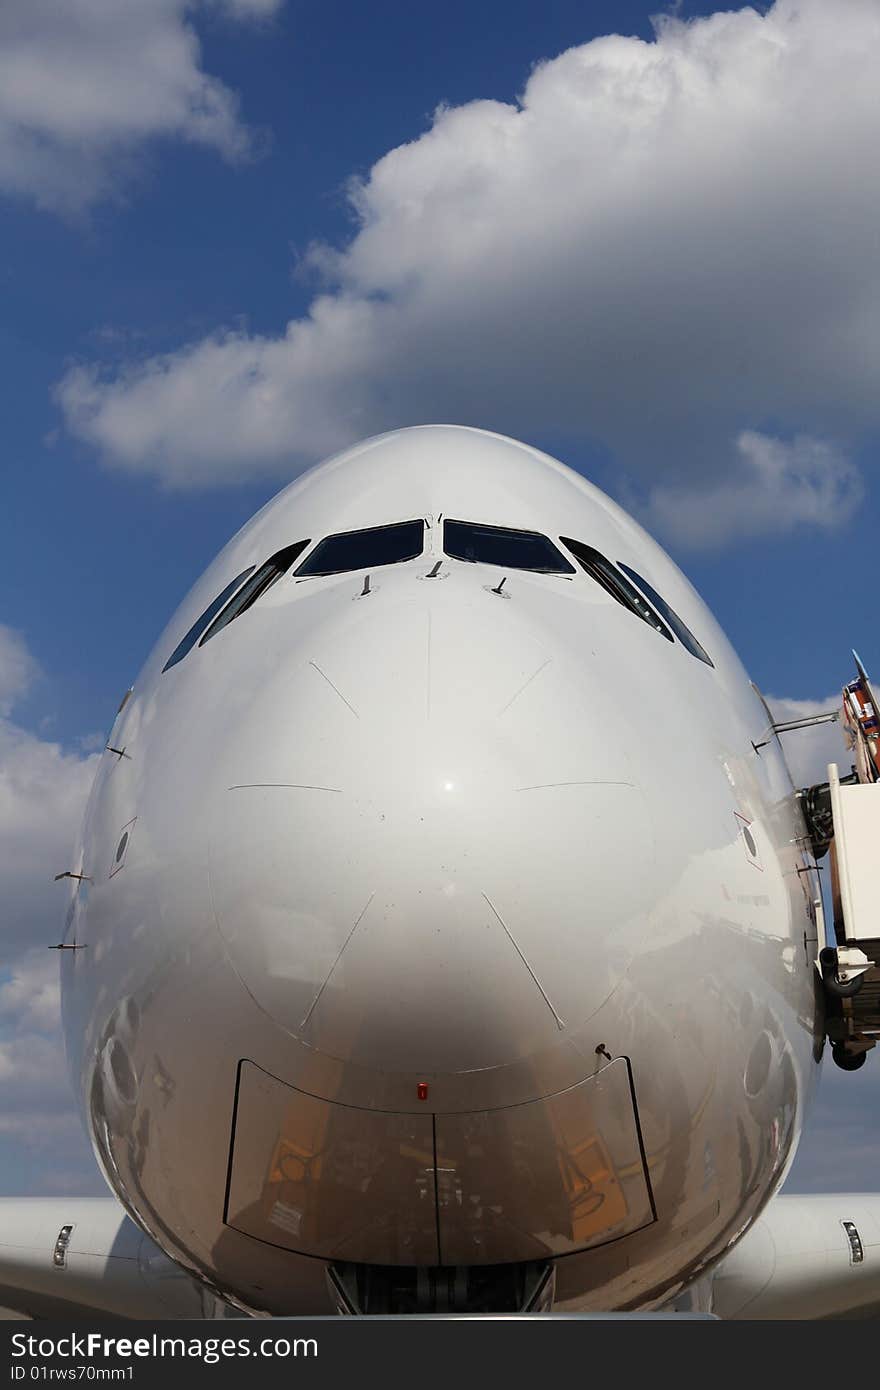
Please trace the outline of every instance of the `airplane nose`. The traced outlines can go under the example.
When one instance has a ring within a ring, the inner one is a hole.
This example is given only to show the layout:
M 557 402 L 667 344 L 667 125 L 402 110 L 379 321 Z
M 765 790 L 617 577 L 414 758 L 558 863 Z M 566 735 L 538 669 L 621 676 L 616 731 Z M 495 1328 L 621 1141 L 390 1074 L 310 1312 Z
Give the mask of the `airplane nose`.
M 257 1001 L 284 1028 L 317 1051 L 386 1071 L 461 1072 L 502 1066 L 528 1057 L 588 1020 L 621 981 L 644 933 L 653 887 L 653 839 L 648 811 L 627 754 L 625 734 L 599 671 L 578 668 L 540 641 L 507 602 L 452 604 L 438 585 L 429 600 L 383 605 L 381 592 L 372 592 L 258 696 L 216 810 L 210 865 L 217 922 L 236 969 Z

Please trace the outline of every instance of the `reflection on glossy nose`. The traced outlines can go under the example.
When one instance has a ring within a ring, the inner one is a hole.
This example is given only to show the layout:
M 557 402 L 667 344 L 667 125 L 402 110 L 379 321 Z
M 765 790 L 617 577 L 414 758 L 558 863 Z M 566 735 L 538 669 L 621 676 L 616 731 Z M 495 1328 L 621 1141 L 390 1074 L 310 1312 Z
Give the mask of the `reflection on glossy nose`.
M 653 837 L 643 797 L 635 785 L 607 692 L 584 689 L 566 675 L 565 664 L 506 619 L 490 631 L 470 613 L 409 605 L 389 628 L 379 609 L 299 665 L 264 697 L 258 716 L 274 752 L 239 762 L 214 817 L 211 873 L 218 924 L 237 969 L 260 1004 L 283 1026 L 318 1050 L 387 1070 L 459 1071 L 500 1066 L 543 1048 L 591 1015 L 619 983 L 642 936 L 653 887 Z

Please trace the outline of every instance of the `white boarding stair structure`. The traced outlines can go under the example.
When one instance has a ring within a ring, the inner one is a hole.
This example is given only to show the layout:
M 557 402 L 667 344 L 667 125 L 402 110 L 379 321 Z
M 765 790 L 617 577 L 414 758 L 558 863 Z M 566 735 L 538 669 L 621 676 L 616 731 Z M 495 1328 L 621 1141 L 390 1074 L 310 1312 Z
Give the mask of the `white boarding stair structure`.
M 828 764 L 828 781 L 799 792 L 816 861 L 830 849 L 830 889 L 834 939 L 819 952 L 816 965 L 823 982 L 826 1009 L 824 1030 L 831 1043 L 833 1060 L 842 1070 L 859 1070 L 880 1037 L 880 794 L 880 710 L 871 683 L 858 654 L 853 652 L 858 675 L 842 691 L 842 707 L 839 712 L 798 721 L 798 725 L 838 718 L 852 759 L 851 772 L 841 778 L 837 764 Z M 815 904 L 820 922 L 825 921 L 820 897 Z
M 833 1059 L 847 1071 L 859 1068 L 880 1037 L 880 782 L 841 782 L 836 764 L 829 765 L 828 771 L 833 827 L 831 847 L 831 889 L 835 943 L 820 952 L 819 967 L 825 984 L 827 1001 L 826 1032 L 831 1042 Z

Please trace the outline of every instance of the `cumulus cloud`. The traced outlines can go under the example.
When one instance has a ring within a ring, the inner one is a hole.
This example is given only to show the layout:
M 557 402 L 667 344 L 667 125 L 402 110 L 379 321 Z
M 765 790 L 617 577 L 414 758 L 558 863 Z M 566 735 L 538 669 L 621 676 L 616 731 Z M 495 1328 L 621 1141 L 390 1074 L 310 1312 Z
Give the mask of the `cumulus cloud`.
M 51 1031 L 57 1029 L 60 1012 L 60 998 L 57 961 L 45 950 L 35 950 L 26 953 L 12 964 L 8 979 L 0 985 L 0 1021 L 12 1020 L 16 1023 Z
M 172 137 L 215 148 L 230 161 L 245 158 L 252 149 L 252 135 L 240 119 L 237 96 L 218 79 L 202 71 L 199 39 L 190 21 L 200 9 L 214 8 L 237 20 L 269 17 L 284 0 L 141 0 L 124 5 L 115 0 L 5 0 L 0 9 L 0 190 L 32 200 L 42 207 L 73 213 L 113 191 L 119 178 L 129 172 L 134 153 L 147 139 Z
M 16 1155 L 27 1176 L 23 1186 L 30 1191 L 47 1190 L 42 1163 L 56 1162 L 61 1142 L 66 1162 L 65 1183 L 73 1190 L 100 1190 L 100 1183 L 73 1107 L 60 1035 L 58 958 L 46 948 L 61 936 L 67 899 L 63 885 L 54 882 L 54 875 L 69 866 L 71 851 L 99 755 L 84 756 L 38 737 L 13 721 L 13 703 L 25 694 L 38 669 L 21 634 L 0 625 L 0 881 L 3 885 L 3 911 L 0 917 L 0 1132 L 4 1137 L 0 1167 L 0 1194 L 10 1191 L 9 1165 L 15 1166 Z M 27 1157 L 33 1152 L 39 1159 L 35 1168 Z
M 83 1133 L 81 1122 L 74 1108 L 65 1061 L 57 1032 L 19 1031 L 0 1041 L 0 1155 L 5 1162 L 0 1163 L 0 1195 L 51 1194 L 73 1191 L 107 1193 Z M 7 1176 L 6 1163 L 24 1170 L 17 1181 Z M 58 1173 L 59 1159 L 63 1160 L 63 1173 Z
M 856 510 L 864 491 L 860 472 L 841 450 L 826 441 L 804 436 L 788 441 L 745 430 L 736 438 L 736 456 L 731 467 L 705 487 L 660 485 L 651 489 L 646 517 L 662 534 L 689 548 L 711 548 L 734 538 L 789 531 L 802 524 L 833 530 L 847 521 Z
M 54 874 L 70 867 L 68 860 L 99 755 L 82 756 L 64 750 L 59 744 L 38 738 L 9 719 L 0 719 L 0 878 L 4 885 L 4 907 L 2 919 L 2 942 L 5 954 L 12 946 L 47 945 L 57 936 L 66 904 L 53 881 Z
M 34 1088 L 41 1086 L 45 1087 L 50 1077 L 57 1079 L 57 1087 L 53 1082 L 52 1089 L 53 1099 L 69 1101 L 69 1090 L 63 1070 L 58 1072 L 56 1055 L 50 1043 L 38 1034 L 24 1034 L 17 1039 L 0 1043 L 0 1083 L 3 1087 L 6 1099 L 27 1101 L 33 1097 Z M 14 1124 L 14 1117 L 6 1115 L 6 1123 L 8 1127 Z
M 747 530 L 821 522 L 847 516 L 859 487 L 848 450 L 880 422 L 876 367 L 880 349 L 880 270 L 874 230 L 880 217 L 880 182 L 873 175 L 880 136 L 880 8 L 871 0 L 779 0 L 763 14 L 751 8 L 688 21 L 659 19 L 654 42 L 611 34 L 537 65 L 516 103 L 482 100 L 438 110 L 424 135 L 388 153 L 348 191 L 357 231 L 343 247 L 314 246 L 304 260 L 322 282 L 306 316 L 291 320 L 277 337 L 222 330 L 171 353 L 103 371 L 86 362 L 72 366 L 57 391 L 69 428 L 120 468 L 151 472 L 171 486 L 235 482 L 258 472 L 285 477 L 335 448 L 388 427 L 437 419 L 471 423 L 530 438 L 589 439 L 611 452 L 643 498 L 655 487 L 654 506 L 669 519 L 668 492 L 727 487 L 736 525 Z
M 0 918 L 0 943 L 6 968 L 17 953 L 30 947 L 47 946 L 59 930 L 66 907 L 52 878 L 67 866 L 84 805 L 98 765 L 99 755 L 65 751 L 60 744 L 38 737 L 10 718 L 15 700 L 23 697 L 39 668 L 20 633 L 0 624 L 0 848 L 0 878 L 4 886 L 3 914 Z
M 37 673 L 38 668 L 21 635 L 6 625 L 0 624 L 0 716 L 8 716 L 14 703 L 27 690 Z
M 209 0 L 210 3 L 236 17 L 246 19 L 260 19 L 272 17 L 283 4 L 284 0 Z

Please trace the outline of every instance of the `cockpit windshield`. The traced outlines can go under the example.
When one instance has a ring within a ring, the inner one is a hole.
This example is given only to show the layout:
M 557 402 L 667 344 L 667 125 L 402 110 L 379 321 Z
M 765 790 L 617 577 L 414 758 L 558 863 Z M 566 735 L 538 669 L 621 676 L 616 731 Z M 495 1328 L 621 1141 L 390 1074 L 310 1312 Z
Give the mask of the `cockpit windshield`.
M 593 548 L 577 540 L 563 536 L 559 539 L 575 557 L 587 574 L 603 588 L 618 603 L 652 627 L 671 643 L 675 640 L 666 625 L 638 590 L 608 559 Z
M 249 609 L 257 600 L 262 595 L 286 573 L 311 541 L 307 539 L 284 548 L 268 559 L 237 592 L 234 597 L 211 623 L 199 642 L 200 647 L 213 638 L 231 622 Z
M 254 566 L 250 566 L 231 581 L 203 612 L 185 635 L 166 662 L 163 668 L 163 674 L 183 659 L 199 639 L 219 612 L 242 583 L 253 571 Z
M 424 547 L 425 520 L 418 520 L 336 534 L 321 540 L 304 562 L 295 572 L 297 577 L 328 575 L 398 563 L 414 558 L 421 554 Z
M 504 568 L 546 573 L 573 574 L 576 570 L 549 539 L 539 533 L 447 519 L 444 523 L 443 549 L 448 556 L 467 562 L 488 564 Z
M 641 589 L 675 633 L 688 651 L 698 659 L 714 668 L 714 662 L 684 622 L 653 587 L 635 571 L 620 560 L 619 566 Z

